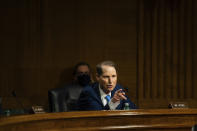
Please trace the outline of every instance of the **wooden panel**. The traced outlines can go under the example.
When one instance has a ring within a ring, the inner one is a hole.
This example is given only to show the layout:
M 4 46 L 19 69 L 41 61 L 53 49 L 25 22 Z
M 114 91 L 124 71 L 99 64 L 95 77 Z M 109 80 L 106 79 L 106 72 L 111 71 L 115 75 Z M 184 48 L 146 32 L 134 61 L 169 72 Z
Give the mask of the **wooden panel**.
M 192 126 L 197 123 L 197 109 L 168 109 L 144 110 L 140 110 L 120 111 L 94 111 L 74 112 L 52 113 L 25 115 L 18 116 L 2 117 L 0 119 L 0 130 L 24 131 L 28 130 L 29 131 L 37 130 L 46 131 L 75 130 L 116 130 L 126 130 L 155 131 L 159 131 L 163 130 L 168 131 L 191 131 Z
M 195 23 L 194 16 L 196 4 L 193 0 L 180 0 L 182 1 L 175 0 L 171 1 L 161 0 L 157 1 L 151 0 L 153 1 L 140 0 L 139 13 L 138 52 L 138 56 L 139 74 L 138 79 L 139 95 L 139 104 L 141 108 L 147 108 L 154 107 L 152 108 L 167 107 L 167 103 L 171 101 L 186 101 L 192 105 L 189 106 L 195 107 L 197 106 L 195 101 L 197 100 L 194 96 L 193 91 L 196 90 L 196 86 L 194 86 L 194 82 L 197 79 L 194 74 L 194 71 L 196 51 L 194 37 Z
M 18 97 L 25 107 L 25 108 L 29 108 L 33 105 L 42 105 L 47 108 L 48 101 L 47 94 L 48 90 L 63 85 L 72 81 L 72 77 L 73 66 L 80 61 L 87 61 L 91 66 L 95 74 L 95 67 L 98 62 L 105 60 L 113 60 L 120 68 L 118 73 L 119 83 L 129 88 L 129 95 L 133 101 L 136 101 L 136 67 L 137 44 L 136 40 L 137 36 L 136 30 L 137 10 L 137 0 L 132 1 L 128 0 L 121 1 L 117 0 L 87 0 L 83 1 L 79 0 L 23 0 L 7 0 L 0 2 L 1 10 L 1 19 L 0 23 L 1 31 L 0 66 L 1 73 L 0 76 L 0 96 L 3 97 L 3 108 L 23 108 L 16 101 L 15 97 L 12 97 L 11 93 L 14 89 Z
M 102 60 L 112 60 L 117 63 L 120 68 L 118 75 L 120 84 L 129 88 L 129 97 L 142 108 L 159 108 L 166 107 L 170 101 L 187 101 L 193 107 L 197 107 L 197 96 L 195 95 L 197 84 L 197 71 L 195 68 L 197 64 L 196 41 L 197 30 L 195 12 L 197 12 L 197 4 L 195 0 L 138 0 L 125 0 L 121 1 L 117 0 L 87 0 L 83 1 L 79 0 L 72 0 L 68 1 L 62 0 L 55 1 L 49 0 L 9 0 L 0 2 L 1 18 L 0 25 L 1 29 L 0 68 L 1 72 L 0 77 L 0 96 L 3 97 L 3 108 L 21 108 L 20 106 L 12 96 L 11 92 L 15 90 L 19 98 L 27 109 L 32 105 L 42 105 L 46 107 L 48 103 L 47 94 L 48 90 L 70 82 L 72 79 L 72 70 L 74 65 L 80 61 L 87 61 L 93 68 L 93 73 L 95 73 L 95 65 Z

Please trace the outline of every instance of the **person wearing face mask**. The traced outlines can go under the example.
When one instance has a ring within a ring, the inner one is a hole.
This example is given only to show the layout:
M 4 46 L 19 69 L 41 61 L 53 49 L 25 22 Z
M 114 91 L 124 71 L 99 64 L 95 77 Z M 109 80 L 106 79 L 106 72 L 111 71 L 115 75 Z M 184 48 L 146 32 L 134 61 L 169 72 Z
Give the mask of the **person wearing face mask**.
M 73 82 L 63 87 L 53 89 L 48 92 L 49 104 L 49 108 L 50 112 L 60 112 L 69 111 L 73 111 L 77 110 L 77 101 L 83 88 L 87 86 L 90 86 L 92 83 L 91 69 L 88 63 L 84 62 L 80 62 L 74 66 L 73 76 Z
M 82 91 L 79 98 L 77 103 L 79 111 L 80 110 L 122 110 L 127 108 L 128 109 L 137 109 L 137 106 L 132 102 L 130 100 L 126 95 L 124 90 L 121 86 L 117 84 L 117 72 L 115 64 L 111 61 L 104 61 L 97 65 L 96 69 L 97 73 L 96 74 L 96 78 L 97 82 L 92 85 L 86 86 Z
M 91 84 L 92 81 L 91 77 L 90 68 L 89 64 L 88 64 L 84 62 L 82 62 L 78 63 L 76 66 L 75 64 L 73 75 L 74 75 L 74 79 L 73 83 L 77 84 L 84 87 L 84 86 L 88 86 L 87 85 Z

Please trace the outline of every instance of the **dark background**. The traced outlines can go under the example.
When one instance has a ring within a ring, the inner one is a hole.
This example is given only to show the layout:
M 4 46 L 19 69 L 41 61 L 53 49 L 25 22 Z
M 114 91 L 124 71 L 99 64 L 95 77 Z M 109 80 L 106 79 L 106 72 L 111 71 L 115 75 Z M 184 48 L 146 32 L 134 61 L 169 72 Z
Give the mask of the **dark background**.
M 0 2 L 0 81 L 0 95 L 3 99 L 2 107 L 7 108 L 21 108 L 12 95 L 12 91 L 15 90 L 17 97 L 23 104 L 25 108 L 29 108 L 33 105 L 41 105 L 47 108 L 48 104 L 47 91 L 62 84 L 71 82 L 73 66 L 80 61 L 86 61 L 91 65 L 94 74 L 96 64 L 104 60 L 112 60 L 118 65 L 119 69 L 118 75 L 119 83 L 128 88 L 130 99 L 136 103 L 141 108 L 167 108 L 169 102 L 176 102 L 184 101 L 188 103 L 190 107 L 197 107 L 197 99 L 196 95 L 197 89 L 197 64 L 196 60 L 197 56 L 197 44 L 196 38 L 197 30 L 197 20 L 196 16 L 197 8 L 197 2 L 194 0 L 5 0 Z

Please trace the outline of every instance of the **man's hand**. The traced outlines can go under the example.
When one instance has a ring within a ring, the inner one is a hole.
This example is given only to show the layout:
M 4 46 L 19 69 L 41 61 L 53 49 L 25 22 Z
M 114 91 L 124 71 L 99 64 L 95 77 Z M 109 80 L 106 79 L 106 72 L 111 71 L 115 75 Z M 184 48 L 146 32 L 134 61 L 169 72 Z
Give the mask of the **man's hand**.
M 111 100 L 114 104 L 116 102 L 124 99 L 124 100 L 128 99 L 125 97 L 125 92 L 122 91 L 122 89 L 118 89 L 120 90 L 117 90 Z

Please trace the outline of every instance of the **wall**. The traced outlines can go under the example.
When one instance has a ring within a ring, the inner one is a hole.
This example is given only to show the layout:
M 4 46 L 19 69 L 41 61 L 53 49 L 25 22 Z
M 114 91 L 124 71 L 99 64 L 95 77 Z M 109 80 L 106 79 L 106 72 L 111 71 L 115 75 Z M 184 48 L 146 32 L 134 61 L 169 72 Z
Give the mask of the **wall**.
M 138 90 L 139 98 L 139 104 L 143 107 L 148 107 L 152 104 L 151 108 L 163 108 L 169 103 L 173 101 L 184 101 L 188 103 L 190 107 L 197 107 L 196 99 L 197 100 L 195 93 L 197 89 L 196 86 L 196 63 L 196 42 L 195 38 L 197 31 L 196 23 L 197 23 L 195 15 L 196 9 L 196 2 L 192 0 L 171 0 L 158 0 L 160 1 L 150 0 L 152 1 L 141 0 L 139 6 L 139 16 L 138 39 L 138 76 L 139 92 Z
M 3 20 L 0 27 L 4 29 L 1 32 L 1 41 L 2 45 L 1 52 L 1 78 L 0 95 L 3 96 L 4 100 L 3 106 L 9 108 L 20 108 L 20 106 L 12 96 L 11 93 L 14 89 L 18 97 L 25 107 L 29 108 L 33 105 L 43 105 L 47 107 L 48 102 L 47 95 L 48 90 L 56 87 L 61 84 L 70 82 L 72 79 L 72 68 L 78 61 L 87 61 L 92 67 L 95 74 L 95 67 L 98 62 L 105 60 L 112 60 L 119 66 L 120 70 L 118 75 L 119 79 L 119 82 L 130 89 L 130 97 L 134 100 L 136 100 L 136 56 L 137 52 L 136 47 L 136 28 L 137 2 L 127 0 L 122 2 L 118 1 L 112 1 L 98 0 L 94 1 L 90 0 L 83 1 L 79 0 L 71 1 L 60 0 L 56 1 L 48 0 L 11 0 L 7 1 L 1 2 L 1 16 Z
M 12 95 L 13 89 L 25 108 L 29 108 L 33 105 L 39 105 L 48 106 L 47 91 L 65 83 L 69 83 L 72 79 L 72 69 L 75 64 L 80 61 L 87 61 L 93 69 L 93 73 L 95 73 L 95 65 L 102 60 L 113 60 L 119 67 L 119 83 L 129 88 L 129 97 L 141 108 L 167 108 L 167 104 L 171 101 L 187 101 L 191 107 L 197 107 L 195 103 L 197 99 L 194 93 L 196 90 L 196 64 L 195 60 L 196 56 L 196 42 L 195 38 L 197 21 L 195 17 L 196 7 L 197 3 L 193 0 L 100 0 L 72 0 L 68 1 L 62 0 L 9 0 L 0 2 L 0 14 L 1 18 L 0 25 L 1 30 L 0 35 L 1 40 L 0 57 L 1 62 L 0 67 L 1 72 L 0 77 L 0 94 L 3 98 L 3 104 L 4 108 L 21 108 Z

